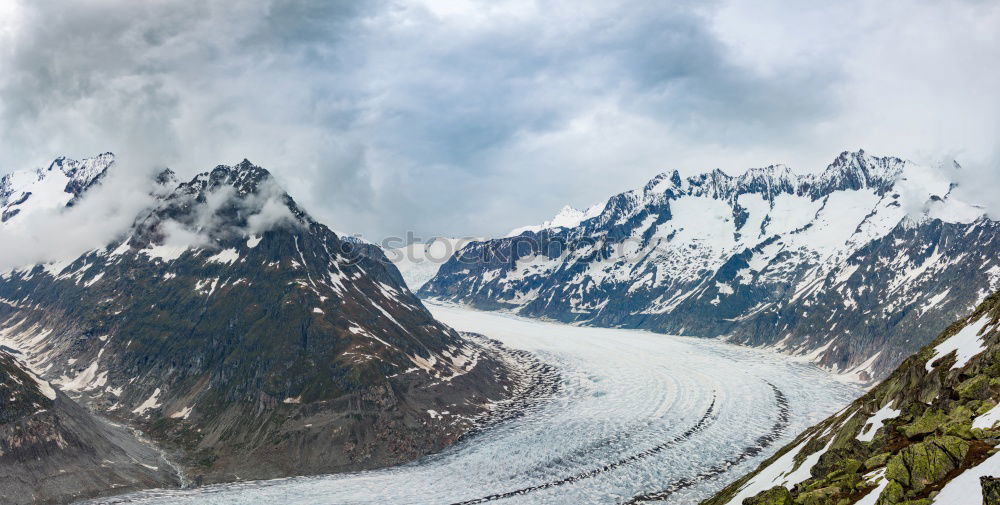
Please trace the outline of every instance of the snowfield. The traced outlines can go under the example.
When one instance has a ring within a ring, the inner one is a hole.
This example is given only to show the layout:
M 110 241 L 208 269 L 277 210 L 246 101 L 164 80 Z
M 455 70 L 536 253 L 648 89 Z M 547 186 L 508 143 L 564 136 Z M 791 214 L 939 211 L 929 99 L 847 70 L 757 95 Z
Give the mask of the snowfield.
M 459 330 L 476 332 L 501 341 L 509 347 L 531 351 L 560 369 L 564 383 L 558 393 L 514 419 L 462 441 L 443 452 L 404 466 L 369 472 L 221 485 L 189 490 L 156 490 L 86 503 L 195 504 L 395 504 L 446 505 L 494 502 L 508 504 L 624 504 L 644 495 L 642 502 L 693 504 L 753 468 L 797 434 L 851 402 L 861 391 L 808 364 L 794 362 L 776 354 L 713 340 L 668 336 L 641 331 L 572 326 L 527 319 L 495 312 L 480 312 L 457 306 L 428 305 L 435 317 Z M 809 473 L 804 464 L 795 471 Z

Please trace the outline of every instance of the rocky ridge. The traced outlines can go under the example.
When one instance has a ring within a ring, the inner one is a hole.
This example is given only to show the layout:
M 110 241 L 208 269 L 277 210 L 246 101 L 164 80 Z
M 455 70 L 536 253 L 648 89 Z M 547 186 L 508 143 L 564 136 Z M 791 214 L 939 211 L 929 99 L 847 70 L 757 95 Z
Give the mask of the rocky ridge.
M 434 319 L 376 246 L 342 239 L 304 212 L 267 171 L 245 160 L 233 166 L 220 166 L 181 183 L 170 170 L 158 175 L 155 206 L 137 217 L 131 230 L 112 244 L 65 262 L 19 268 L 0 274 L 0 342 L 20 352 L 32 370 L 98 413 L 139 428 L 168 451 L 191 483 L 203 483 L 356 470 L 398 464 L 441 449 L 473 429 L 494 404 L 507 400 L 523 361 L 459 334 Z M 16 225 L 25 216 L 19 213 L 9 221 Z M 52 166 L 89 166 L 64 162 Z
M 1000 226 L 977 207 L 954 197 L 953 186 L 941 171 L 892 157 L 876 157 L 860 151 L 843 153 L 819 174 L 797 175 L 783 165 L 752 169 L 736 177 L 717 170 L 682 179 L 678 172 L 659 174 L 643 187 L 611 197 L 598 214 L 572 227 L 526 231 L 517 236 L 470 243 L 445 263 L 419 293 L 424 297 L 464 303 L 483 309 L 514 311 L 522 315 L 600 326 L 638 328 L 673 334 L 727 338 L 739 344 L 770 347 L 813 361 L 854 381 L 870 382 L 885 375 L 954 320 L 1000 286 Z
M 96 157 L 80 161 L 61 157 L 56 159 L 45 169 L 15 172 L 0 177 L 0 227 L 7 226 L 6 223 L 19 214 L 48 209 L 56 209 L 73 205 L 74 201 L 88 189 L 99 182 L 107 171 L 114 163 L 114 154 L 104 153 Z
M 934 341 L 909 358 L 882 383 L 832 417 L 807 430 L 749 474 L 732 483 L 701 505 L 821 505 L 825 504 L 910 505 L 996 503 L 1000 459 L 1000 292 L 989 297 L 972 313 L 951 325 Z

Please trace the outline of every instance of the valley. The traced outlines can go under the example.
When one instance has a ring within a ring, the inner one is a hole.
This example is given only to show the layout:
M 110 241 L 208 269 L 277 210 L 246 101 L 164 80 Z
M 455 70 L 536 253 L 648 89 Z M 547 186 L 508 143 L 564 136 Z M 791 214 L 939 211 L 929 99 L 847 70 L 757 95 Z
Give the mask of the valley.
M 643 331 L 580 327 L 440 304 L 427 305 L 434 317 L 458 330 L 479 333 L 516 350 L 530 351 L 557 370 L 551 380 L 560 383 L 548 396 L 522 409 L 517 417 L 462 440 L 439 453 L 402 466 L 357 473 L 216 485 L 188 490 L 154 490 L 86 503 L 193 504 L 279 503 L 291 505 L 321 503 L 356 504 L 466 504 L 491 502 L 517 504 L 620 504 L 642 495 L 655 495 L 664 503 L 694 503 L 758 464 L 771 451 L 861 394 L 857 387 L 835 381 L 831 375 L 811 365 L 793 362 L 777 354 L 732 345 L 716 340 L 667 336 Z M 452 413 L 435 411 L 435 419 Z
M 0 505 L 1000 505 L 1000 113 L 1000 1 L 822 2 L 495 0 L 0 1 Z

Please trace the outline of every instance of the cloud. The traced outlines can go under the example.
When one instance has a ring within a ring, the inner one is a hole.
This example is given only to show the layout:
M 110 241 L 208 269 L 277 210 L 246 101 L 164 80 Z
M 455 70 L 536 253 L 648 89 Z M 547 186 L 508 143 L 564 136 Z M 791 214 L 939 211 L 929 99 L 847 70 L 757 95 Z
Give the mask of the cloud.
M 33 208 L 31 212 L 18 214 L 0 230 L 0 272 L 31 265 L 74 260 L 88 251 L 103 249 L 129 238 L 129 234 L 148 236 L 154 243 L 172 248 L 193 248 L 216 249 L 220 241 L 257 235 L 279 227 L 293 228 L 305 225 L 289 209 L 285 190 L 272 178 L 261 179 L 254 193 L 238 194 L 233 186 L 223 185 L 210 189 L 202 195 L 176 191 L 178 182 L 171 180 L 159 183 L 156 170 L 136 167 L 119 157 L 109 168 L 99 183 L 90 188 L 70 207 Z M 150 215 L 173 216 L 151 221 Z M 160 212 L 168 206 L 172 206 L 173 212 Z
M 989 156 L 1000 137 L 1000 68 L 1000 8 L 990 2 L 776 2 L 612 0 L 588 3 L 566 0 L 393 0 L 196 2 L 107 0 L 66 4 L 55 0 L 21 0 L 0 11 L 0 111 L 0 170 L 44 165 L 57 154 L 83 156 L 112 149 L 136 165 L 170 166 L 183 175 L 202 171 L 222 162 L 246 157 L 269 169 L 310 213 L 335 228 L 376 237 L 413 231 L 419 236 L 492 234 L 546 219 L 566 203 L 581 207 L 642 183 L 657 172 L 678 168 L 687 173 L 718 167 L 731 171 L 783 161 L 800 171 L 818 171 L 841 150 L 859 148 L 921 160 L 959 151 L 961 162 Z
M 164 200 L 159 206 L 167 205 L 172 208 L 189 212 L 154 223 L 157 244 L 183 248 L 217 248 L 220 241 L 259 235 L 278 227 L 298 228 L 305 225 L 291 211 L 286 200 L 287 195 L 280 185 L 270 177 L 259 182 L 254 193 L 239 194 L 233 186 L 223 185 L 209 189 L 202 194 L 179 193 L 173 197 L 181 200 Z
M 0 271 L 8 270 L 38 263 L 73 260 L 89 250 L 101 249 L 120 237 L 143 211 L 150 208 L 154 202 L 153 171 L 130 166 L 119 161 L 110 167 L 101 183 L 87 191 L 71 208 L 59 208 L 41 209 L 26 216 L 15 216 L 11 226 L 4 227 L 0 233 Z
M 953 190 L 954 196 L 963 201 L 983 206 L 991 219 L 1000 220 L 1000 198 L 996 189 L 1000 186 L 1000 147 L 997 151 L 986 157 L 971 160 L 971 162 L 961 166 L 953 166 L 951 177 L 957 185 Z

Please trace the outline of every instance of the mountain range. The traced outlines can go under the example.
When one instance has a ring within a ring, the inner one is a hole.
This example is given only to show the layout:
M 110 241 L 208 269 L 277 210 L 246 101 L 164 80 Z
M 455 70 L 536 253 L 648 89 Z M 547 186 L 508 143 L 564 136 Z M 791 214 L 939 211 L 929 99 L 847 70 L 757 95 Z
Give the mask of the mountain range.
M 27 486 L 84 467 L 83 460 L 45 433 L 68 433 L 89 444 L 90 457 L 116 462 L 129 443 L 103 443 L 96 434 L 111 422 L 141 430 L 166 457 L 153 453 L 161 468 L 168 459 L 175 467 L 165 476 L 133 464 L 118 481 L 110 472 L 106 488 L 64 486 L 76 496 L 162 485 L 217 482 L 366 469 L 405 462 L 441 449 L 488 420 L 495 405 L 518 393 L 516 378 L 529 360 L 511 357 L 490 341 L 457 332 L 434 319 L 377 246 L 343 239 L 302 210 L 266 170 L 246 161 L 230 166 L 221 165 L 183 182 L 166 169 L 150 185 L 151 206 L 135 217 L 133 225 L 109 244 L 64 261 L 23 266 L 0 273 L 0 342 L 6 350 L 0 365 L 1 384 L 19 383 L 18 411 L 0 422 L 0 430 L 18 430 L 28 415 L 38 432 L 34 462 L 8 468 Z M 0 205 L 6 226 L 31 226 L 30 215 L 40 209 L 67 211 L 116 166 L 112 154 L 86 160 L 57 159 L 48 169 L 5 176 L 0 184 Z
M 861 152 L 844 152 L 817 174 L 799 175 L 783 165 L 755 168 L 733 177 L 718 169 L 686 178 L 672 171 L 583 212 L 566 206 L 551 220 L 493 239 L 438 239 L 387 250 L 357 238 L 343 236 L 309 216 L 268 171 L 248 161 L 220 166 L 183 180 L 169 169 L 153 174 L 140 195 L 148 202 L 111 241 L 55 260 L 0 270 L 0 495 L 15 503 L 55 503 L 132 490 L 363 470 L 399 464 L 436 452 L 483 427 L 518 414 L 517 404 L 531 399 L 539 376 L 552 371 L 528 353 L 511 351 L 482 336 L 457 332 L 434 318 L 417 296 L 572 323 L 714 338 L 777 350 L 872 386 L 864 396 L 798 437 L 750 473 L 726 487 L 702 505 L 877 505 L 949 503 L 972 486 L 985 496 L 1000 497 L 1000 480 L 978 478 L 997 473 L 1000 411 L 1000 293 L 999 225 L 980 207 L 962 200 L 944 169 Z M 46 168 L 0 177 L 0 232 L 51 233 L 51 217 L 81 212 L 119 167 L 113 153 L 80 161 L 59 157 Z M 655 493 L 633 499 L 636 503 L 658 501 Z M 44 215 L 46 230 L 31 228 Z
M 851 380 L 870 383 L 884 376 L 948 325 L 1000 287 L 1000 227 L 984 210 L 957 197 L 946 171 L 898 159 L 845 151 L 819 173 L 798 175 L 786 166 L 774 165 L 731 176 L 718 169 L 683 179 L 677 171 L 657 175 L 641 188 L 614 195 L 597 211 L 563 213 L 563 218 L 506 237 L 469 243 L 441 266 L 435 276 L 420 288 L 421 297 L 462 303 L 483 309 L 512 311 L 522 315 L 597 326 L 646 329 L 669 334 L 725 338 L 735 343 L 772 348 L 812 361 Z

